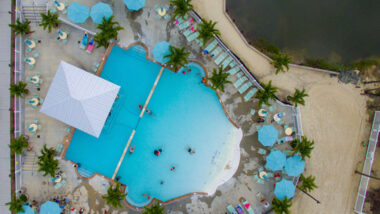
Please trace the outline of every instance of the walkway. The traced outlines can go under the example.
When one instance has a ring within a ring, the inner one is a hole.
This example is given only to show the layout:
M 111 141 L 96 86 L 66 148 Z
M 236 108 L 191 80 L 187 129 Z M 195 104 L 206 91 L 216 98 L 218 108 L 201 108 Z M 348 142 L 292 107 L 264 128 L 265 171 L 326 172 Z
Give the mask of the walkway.
M 9 207 L 4 204 L 10 201 L 11 187 L 11 183 L 9 175 L 10 171 L 10 154 L 8 145 L 10 141 L 10 112 L 9 114 L 10 102 L 9 91 L 8 91 L 10 79 L 10 70 L 9 66 L 10 60 L 10 39 L 11 33 L 10 29 L 8 25 L 11 21 L 11 15 L 7 12 L 11 10 L 11 1 L 0 1 L 0 28 L 2 29 L 0 33 L 0 76 L 1 74 L 0 83 L 0 152 L 0 213 L 5 214 L 10 212 L 8 208 Z

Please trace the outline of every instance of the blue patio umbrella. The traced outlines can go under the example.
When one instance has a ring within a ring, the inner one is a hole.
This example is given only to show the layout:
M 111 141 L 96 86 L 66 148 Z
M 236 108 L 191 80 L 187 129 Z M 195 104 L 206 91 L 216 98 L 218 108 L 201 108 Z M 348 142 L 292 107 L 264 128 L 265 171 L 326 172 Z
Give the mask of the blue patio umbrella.
M 265 167 L 273 171 L 280 170 L 284 167 L 286 160 L 286 155 L 280 151 L 278 150 L 272 150 L 268 156 L 266 158 L 266 163 Z
M 29 206 L 27 205 L 23 205 L 22 207 L 24 210 L 24 212 L 18 212 L 18 214 L 34 214 L 34 210 Z
M 145 0 L 124 0 L 124 2 L 128 9 L 132 11 L 137 11 L 144 7 L 145 5 Z
M 261 144 L 265 146 L 273 146 L 273 145 L 278 139 L 278 132 L 276 128 L 274 126 L 270 125 L 265 125 L 259 129 L 258 134 L 258 139 Z
M 102 22 L 103 17 L 104 17 L 108 20 L 113 14 L 113 12 L 110 6 L 107 4 L 100 2 L 98 2 L 98 3 L 93 6 L 92 6 L 90 15 L 94 23 L 101 24 Z
M 48 201 L 41 205 L 40 212 L 40 214 L 58 214 L 62 212 L 61 208 L 59 207 L 58 203 L 50 201 Z
M 290 176 L 297 176 L 304 172 L 305 165 L 305 161 L 302 160 L 301 156 L 295 155 L 296 156 L 292 156 L 288 158 L 287 159 L 285 165 L 285 169 L 286 173 Z
M 156 43 L 152 51 L 154 60 L 155 60 L 163 64 L 164 63 L 165 63 L 170 59 L 163 57 L 165 56 L 169 54 L 170 54 L 169 48 L 170 46 L 169 42 L 163 41 L 161 42 Z
M 275 196 L 280 200 L 284 200 L 286 196 L 289 199 L 293 197 L 295 192 L 295 186 L 294 186 L 292 181 L 284 179 L 281 180 L 281 181 L 276 184 L 274 191 Z
M 89 17 L 90 11 L 88 7 L 83 5 L 76 2 L 72 2 L 70 6 L 68 8 L 68 18 L 74 23 L 85 23 L 86 19 Z

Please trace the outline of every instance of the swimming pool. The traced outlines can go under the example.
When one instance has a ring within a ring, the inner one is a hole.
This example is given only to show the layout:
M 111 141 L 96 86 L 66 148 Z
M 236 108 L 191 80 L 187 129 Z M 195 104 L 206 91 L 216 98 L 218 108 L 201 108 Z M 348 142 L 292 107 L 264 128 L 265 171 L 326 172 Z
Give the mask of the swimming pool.
M 105 125 L 99 139 L 77 130 L 66 153 L 65 158 L 81 164 L 82 171 L 90 173 L 95 172 L 111 178 L 121 157 L 122 153 L 133 130 L 136 131 L 131 143 L 135 148 L 135 152 L 126 154 L 116 175 L 120 178 L 120 182 L 128 186 L 128 192 L 127 201 L 134 206 L 145 206 L 150 200 L 143 196 L 144 193 L 160 200 L 167 201 L 194 192 L 204 192 L 212 194 L 219 184 L 229 179 L 237 169 L 240 155 L 239 148 L 242 133 L 228 120 L 214 91 L 200 83 L 201 77 L 205 75 L 203 68 L 197 63 L 188 63 L 192 72 L 184 74 L 180 72 L 176 73 L 165 69 L 162 74 L 147 108 L 152 111 L 152 115 L 146 114 L 139 119 L 140 110 L 137 105 L 144 105 L 147 98 L 161 67 L 145 58 L 146 53 L 141 46 L 134 45 L 128 51 L 114 45 L 102 72 L 101 77 L 120 86 L 119 98 L 115 101 L 110 116 Z M 153 151 L 161 147 L 163 151 L 159 156 L 154 156 Z M 194 149 L 196 153 L 191 155 L 186 149 L 188 147 Z M 169 170 L 172 165 L 177 166 L 175 171 Z

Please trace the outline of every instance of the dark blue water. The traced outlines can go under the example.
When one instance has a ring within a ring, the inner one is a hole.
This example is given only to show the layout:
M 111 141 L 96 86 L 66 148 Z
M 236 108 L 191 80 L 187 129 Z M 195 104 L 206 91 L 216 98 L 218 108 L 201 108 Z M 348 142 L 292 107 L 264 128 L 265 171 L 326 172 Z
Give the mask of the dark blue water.
M 276 45 L 282 49 L 300 53 L 307 57 L 318 58 L 327 58 L 333 61 L 349 62 L 358 59 L 370 57 L 375 55 L 380 56 L 380 0 L 331 0 L 327 1 L 313 0 L 227 0 L 228 13 L 242 31 L 248 41 L 254 42 L 255 39 L 262 38 Z

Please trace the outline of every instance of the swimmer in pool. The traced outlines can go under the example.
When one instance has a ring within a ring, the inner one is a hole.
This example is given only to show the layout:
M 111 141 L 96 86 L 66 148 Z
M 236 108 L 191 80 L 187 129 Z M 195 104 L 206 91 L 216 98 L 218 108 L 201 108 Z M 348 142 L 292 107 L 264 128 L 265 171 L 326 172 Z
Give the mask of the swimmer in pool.
M 187 149 L 186 149 L 189 153 L 190 154 L 194 154 L 195 152 L 191 147 L 187 147 Z
M 174 166 L 170 167 L 170 170 L 174 172 L 176 168 L 176 165 L 172 165 Z

